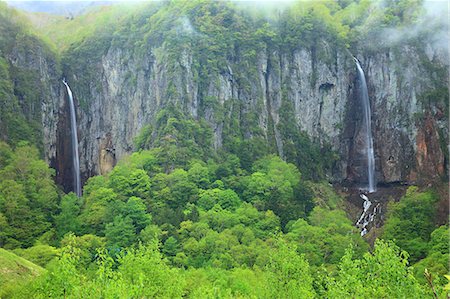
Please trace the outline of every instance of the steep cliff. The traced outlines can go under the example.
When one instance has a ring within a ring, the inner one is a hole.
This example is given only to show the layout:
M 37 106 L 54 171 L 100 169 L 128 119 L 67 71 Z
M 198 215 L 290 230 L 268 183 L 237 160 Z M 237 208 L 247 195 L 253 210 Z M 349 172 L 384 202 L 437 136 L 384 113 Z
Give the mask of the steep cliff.
M 202 5 L 180 6 L 167 4 L 147 12 L 68 50 L 64 65 L 64 70 L 80 104 L 80 143 L 83 172 L 87 175 L 107 171 L 119 158 L 133 150 L 133 139 L 144 125 L 156 123 L 158 112 L 170 105 L 178 106 L 189 118 L 205 119 L 213 131 L 213 149 L 233 149 L 233 138 L 248 140 L 264 139 L 272 151 L 302 167 L 306 160 L 326 159 L 326 156 L 314 156 L 310 143 L 320 145 L 319 155 L 327 153 L 323 148 L 331 148 L 335 152 L 327 156 L 337 158 L 321 168 L 304 167 L 303 171 L 310 177 L 318 177 L 321 170 L 331 180 L 363 183 L 366 177 L 364 155 L 359 132 L 362 115 L 355 85 L 356 71 L 351 55 L 333 34 L 319 35 L 313 40 L 308 40 L 305 32 L 298 32 L 298 44 L 291 45 L 292 32 L 283 33 L 283 22 L 260 25 L 261 21 L 223 3 L 207 3 Z M 373 116 L 377 178 L 380 183 L 407 182 L 438 177 L 443 174 L 444 162 L 443 149 L 438 140 L 447 137 L 447 123 L 437 121 L 439 111 L 447 108 L 423 101 L 424 94 L 446 85 L 447 77 L 437 77 L 436 70 L 445 68 L 448 57 L 425 38 L 422 42 L 412 39 L 402 43 L 381 46 L 375 50 L 356 42 L 353 54 L 361 60 L 367 79 Z M 133 22 L 134 32 L 128 29 Z M 221 21 L 213 25 L 211 19 Z
M 63 94 L 59 81 L 61 73 L 56 55 L 49 45 L 43 41 L 30 31 L 30 26 L 21 14 L 13 10 L 8 9 L 4 3 L 0 3 L 0 70 L 1 74 L 0 83 L 0 138 L 13 145 L 21 141 L 27 141 L 38 146 L 48 161 L 57 155 L 56 148 L 57 138 L 56 134 L 58 119 L 58 110 L 63 108 Z
M 211 151 L 223 149 L 240 157 L 242 163 L 264 153 L 273 152 L 298 165 L 306 178 L 326 178 L 331 181 L 366 184 L 366 164 L 361 131 L 362 114 L 356 86 L 356 71 L 352 55 L 359 59 L 366 75 L 371 105 L 376 164 L 376 176 L 379 183 L 406 182 L 423 182 L 443 177 L 447 163 L 446 147 L 448 140 L 447 72 L 448 52 L 435 44 L 435 36 L 429 32 L 394 41 L 386 41 L 385 26 L 409 26 L 408 11 L 392 12 L 393 8 L 368 7 L 383 16 L 374 21 L 364 9 L 365 2 L 338 8 L 336 3 L 296 4 L 278 15 L 262 16 L 228 2 L 196 1 L 180 1 L 148 4 L 126 16 L 99 26 L 64 46 L 61 60 L 63 73 L 59 75 L 56 66 L 50 65 L 36 52 L 27 67 L 41 71 L 46 96 L 42 104 L 42 124 L 45 156 L 57 170 L 60 183 L 70 181 L 71 171 L 66 162 L 70 153 L 68 119 L 60 78 L 64 75 L 73 90 L 79 123 L 81 167 L 84 179 L 95 174 L 108 172 L 120 158 L 132 152 L 134 139 L 145 125 L 151 125 L 147 147 L 163 136 L 158 132 L 164 111 L 176 109 L 184 118 L 207 123 L 212 132 Z M 11 62 L 28 60 L 19 54 L 9 57 Z M 387 16 L 401 19 L 387 24 Z

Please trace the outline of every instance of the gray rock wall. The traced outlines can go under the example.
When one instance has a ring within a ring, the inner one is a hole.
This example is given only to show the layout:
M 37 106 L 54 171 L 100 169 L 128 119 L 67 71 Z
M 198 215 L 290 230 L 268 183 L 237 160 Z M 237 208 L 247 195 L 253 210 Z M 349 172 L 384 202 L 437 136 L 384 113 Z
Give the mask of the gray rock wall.
M 82 173 L 88 176 L 111 168 L 111 164 L 132 151 L 134 138 L 145 124 L 154 122 L 157 112 L 169 103 L 175 103 L 194 118 L 205 117 L 214 133 L 214 148 L 219 149 L 223 143 L 223 129 L 228 119 L 239 119 L 245 137 L 251 137 L 253 133 L 245 127 L 245 119 L 250 111 L 256 113 L 258 126 L 269 143 L 272 135 L 279 154 L 283 156 L 283 140 L 277 126 L 283 116 L 279 111 L 283 101 L 289 101 L 294 108 L 296 125 L 303 130 L 317 142 L 330 144 L 341 155 L 341 160 L 329 176 L 330 180 L 363 182 L 365 175 L 364 161 L 360 161 L 361 149 L 358 139 L 358 130 L 362 118 L 355 90 L 355 66 L 349 53 L 345 51 L 335 51 L 324 43 L 318 60 L 317 54 L 307 49 L 301 49 L 290 54 L 269 50 L 258 53 L 257 66 L 252 70 L 242 71 L 242 66 L 230 61 L 222 67 L 222 71 L 209 75 L 206 87 L 200 86 L 193 53 L 185 49 L 176 61 L 170 61 L 164 47 L 150 48 L 145 55 L 136 53 L 132 50 L 112 46 L 95 66 L 98 71 L 91 88 L 82 91 L 87 107 L 78 109 Z M 376 162 L 377 180 L 384 183 L 415 180 L 417 171 L 417 135 L 422 123 L 417 118 L 417 114 L 423 112 L 422 104 L 418 100 L 418 96 L 434 85 L 425 75 L 423 58 L 444 65 L 446 59 L 436 60 L 436 53 L 428 48 L 429 56 L 419 56 L 414 48 L 403 46 L 394 51 L 388 50 L 374 54 L 354 53 L 361 61 L 368 82 L 372 113 Z M 55 137 L 48 133 L 46 147 L 49 158 L 55 154 L 53 145 Z M 76 75 L 68 79 L 76 98 L 79 93 Z M 54 126 L 45 124 L 47 131 L 51 131 Z M 225 117 L 218 115 L 217 110 L 223 110 Z M 437 127 L 446 127 L 442 121 Z M 233 107 L 237 101 L 239 108 Z

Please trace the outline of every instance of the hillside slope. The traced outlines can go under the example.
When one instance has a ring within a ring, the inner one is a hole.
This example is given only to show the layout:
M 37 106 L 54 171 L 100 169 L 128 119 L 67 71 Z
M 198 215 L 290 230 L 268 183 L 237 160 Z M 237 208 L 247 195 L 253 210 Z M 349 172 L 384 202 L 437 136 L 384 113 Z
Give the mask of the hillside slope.
M 39 266 L 25 259 L 18 256 L 11 252 L 4 249 L 0 248 L 0 298 L 2 298 L 8 294 L 11 289 L 36 277 L 45 272 L 45 270 Z

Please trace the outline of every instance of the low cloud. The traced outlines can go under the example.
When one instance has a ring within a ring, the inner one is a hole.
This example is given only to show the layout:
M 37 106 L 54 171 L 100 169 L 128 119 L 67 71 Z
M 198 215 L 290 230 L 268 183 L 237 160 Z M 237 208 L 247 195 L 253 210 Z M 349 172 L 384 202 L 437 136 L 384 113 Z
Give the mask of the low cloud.
M 394 45 L 402 43 L 412 39 L 420 38 L 425 42 L 430 44 L 430 46 L 436 50 L 448 52 L 449 26 L 449 21 L 448 17 L 449 9 L 447 1 L 424 1 L 422 9 L 423 8 L 424 13 L 420 15 L 417 21 L 410 25 L 403 27 L 402 26 L 383 29 L 379 36 L 383 38 L 383 43 L 390 45 Z

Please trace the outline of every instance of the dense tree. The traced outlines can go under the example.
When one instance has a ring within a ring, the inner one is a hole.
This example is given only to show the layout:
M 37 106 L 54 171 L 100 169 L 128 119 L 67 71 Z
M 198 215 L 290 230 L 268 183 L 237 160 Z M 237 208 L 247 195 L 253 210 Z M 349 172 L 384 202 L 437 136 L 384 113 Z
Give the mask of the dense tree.
M 206 190 L 200 190 L 198 202 L 199 207 L 205 210 L 209 210 L 217 204 L 224 209 L 234 211 L 242 202 L 238 196 L 233 190 L 229 189 L 223 190 L 216 188 L 212 189 Z
M 139 169 L 133 169 L 120 165 L 115 167 L 109 175 L 109 185 L 116 193 L 121 195 L 125 197 L 134 196 L 143 198 L 147 198 L 150 188 L 150 180 L 145 170 Z
M 269 209 L 275 212 L 281 219 L 282 225 L 285 226 L 289 220 L 295 220 L 300 217 L 304 217 L 309 213 L 312 206 L 312 194 L 308 192 L 307 187 L 301 183 L 301 178 L 300 173 L 294 165 L 283 161 L 279 157 L 273 156 L 269 156 L 257 161 L 253 167 L 255 171 L 251 176 L 244 178 L 243 183 L 244 187 L 243 196 L 244 200 L 252 203 L 257 207 L 261 209 Z
M 208 167 L 202 165 L 202 163 L 196 162 L 195 162 L 189 167 L 188 172 L 188 177 L 190 181 L 196 184 L 198 188 L 203 189 L 207 189 L 209 186 L 211 182 L 211 174 L 210 176 Z
M 103 235 L 104 230 L 107 223 L 111 222 L 113 219 L 112 208 L 116 206 L 114 204 L 120 202 L 117 198 L 117 194 L 110 188 L 101 187 L 94 190 L 85 197 L 85 205 L 83 210 L 80 216 L 80 220 L 84 228 L 84 232 Z
M 366 253 L 362 259 L 354 259 L 352 249 L 347 251 L 339 265 L 339 271 L 336 279 L 331 281 L 328 287 L 328 297 L 335 298 L 346 298 L 350 297 L 363 298 L 422 298 L 430 294 L 425 291 L 424 287 L 419 284 L 414 277 L 411 270 L 408 266 L 407 253 L 401 250 L 394 244 L 389 242 L 377 241 L 373 253 Z
M 391 203 L 384 228 L 383 238 L 387 239 L 394 240 L 397 245 L 404 250 L 410 253 L 412 263 L 420 259 L 425 257 L 427 250 L 427 244 L 430 238 L 430 235 L 434 228 L 435 209 L 434 206 L 437 200 L 437 196 L 430 191 L 426 192 L 419 192 L 417 187 L 413 186 L 407 190 L 406 195 L 397 203 Z
M 4 229 L 1 245 L 10 248 L 31 246 L 36 239 L 48 231 L 51 227 L 53 223 L 53 215 L 56 214 L 58 199 L 57 189 L 53 180 L 54 171 L 48 167 L 46 163 L 39 159 L 39 154 L 36 148 L 25 143 L 18 144 L 13 153 L 6 144 L 2 143 L 3 150 L 0 154 L 4 163 L 4 167 L 0 168 L 0 177 L 5 179 L 0 180 L 0 212 Z
M 431 275 L 431 279 L 437 286 L 446 284 L 445 274 L 449 273 L 450 244 L 449 235 L 449 230 L 448 226 L 441 226 L 433 231 L 431 234 L 431 238 L 427 247 L 428 248 L 426 257 L 414 264 L 414 273 L 417 279 L 424 284 L 426 283 L 425 268 Z
M 165 173 L 158 165 L 158 160 L 151 151 L 142 150 L 119 163 L 110 175 L 92 177 L 85 186 L 83 198 L 78 198 L 73 194 L 63 196 L 59 204 L 49 205 L 54 214 L 41 234 L 36 233 L 28 240 L 35 242 L 52 239 L 53 232 L 60 240 L 61 250 L 41 243 L 17 253 L 47 267 L 48 272 L 27 289 L 20 289 L 16 293 L 38 298 L 43 296 L 76 298 L 90 296 L 111 297 L 150 296 L 159 297 L 176 296 L 199 297 L 208 296 L 231 297 L 344 297 L 402 297 L 411 289 L 417 297 L 427 294 L 423 272 L 428 269 L 437 292 L 442 293 L 445 282 L 441 275 L 448 272 L 448 228 L 442 227 L 433 232 L 434 224 L 428 213 L 434 210 L 434 195 L 411 188 L 400 202 L 391 205 L 383 237 L 398 239 L 403 246 L 411 245 L 404 231 L 415 222 L 422 247 L 409 247 L 416 255 L 419 251 L 425 257 L 416 263 L 414 271 L 407 267 L 407 254 L 402 252 L 392 243 L 377 242 L 373 253 L 366 253 L 368 246 L 340 208 L 342 199 L 325 183 L 304 182 L 297 168 L 275 156 L 266 156 L 252 164 L 250 175 L 240 168 L 239 158 L 220 165 L 214 160 L 203 161 L 193 160 L 185 165 L 187 169 L 175 168 Z M 9 246 L 20 246 L 19 240 L 32 235 L 34 227 L 30 226 L 30 220 L 47 219 L 44 212 L 38 209 L 39 214 L 30 208 L 29 201 L 40 197 L 32 194 L 36 188 L 25 188 L 23 184 L 34 170 L 27 166 L 29 159 L 22 152 L 23 165 L 16 160 L 16 154 L 6 148 L 3 152 L 4 172 L 19 169 L 19 173 L 0 183 L 0 240 Z M 37 200 L 42 207 L 50 203 L 45 200 Z M 420 219 L 427 219 L 427 223 L 419 223 Z M 202 284 L 192 284 L 197 278 Z M 313 201 L 318 205 L 313 210 Z M 16 217 L 19 210 L 22 218 Z M 36 214 L 42 218 L 32 218 Z
M 276 250 L 271 251 L 269 262 L 266 266 L 265 270 L 267 271 L 267 297 L 274 298 L 311 298 L 316 296 L 312 286 L 313 279 L 311 275 L 308 263 L 302 255 L 298 255 L 295 246 L 283 243 L 283 240 L 278 240 Z
M 124 217 L 120 215 L 113 218 L 113 222 L 107 224 L 105 230 L 105 235 L 107 242 L 108 247 L 115 250 L 132 245 L 136 237 L 136 228 L 134 227 L 132 219 L 129 217 Z
M 62 248 L 65 248 L 69 246 L 74 247 L 78 255 L 76 268 L 83 272 L 83 271 L 92 267 L 98 256 L 98 251 L 106 246 L 105 238 L 89 234 L 84 235 L 80 236 L 76 236 L 72 233 L 69 233 L 64 236 L 60 243 Z
M 57 231 L 57 236 L 61 239 L 65 234 L 70 232 L 77 233 L 81 232 L 81 225 L 80 221 L 79 216 L 81 209 L 81 200 L 74 193 L 70 193 L 70 194 L 63 196 L 61 200 L 60 207 L 61 211 L 55 218 L 55 223 Z
M 298 252 L 304 254 L 307 258 L 311 265 L 319 266 L 323 264 L 337 264 L 344 254 L 348 246 L 352 244 L 355 252 L 360 255 L 367 250 L 367 245 L 364 241 L 358 234 L 356 229 L 345 215 L 343 211 L 335 210 L 331 211 L 316 207 L 311 214 L 309 218 L 309 224 L 305 219 L 300 219 L 292 223 L 288 226 L 289 230 L 285 238 L 296 243 Z

